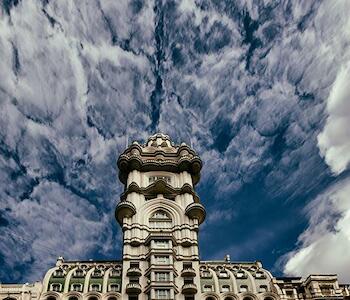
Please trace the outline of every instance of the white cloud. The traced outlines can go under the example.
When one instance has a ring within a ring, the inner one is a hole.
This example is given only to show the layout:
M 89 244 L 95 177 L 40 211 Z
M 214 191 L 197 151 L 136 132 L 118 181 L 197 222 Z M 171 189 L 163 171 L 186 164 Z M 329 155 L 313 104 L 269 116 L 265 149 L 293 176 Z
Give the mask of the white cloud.
M 325 158 L 326 163 L 330 166 L 331 169 L 336 175 L 341 173 L 346 170 L 350 160 L 350 87 L 350 61 L 341 67 L 334 83 L 328 99 L 327 100 L 327 111 L 329 115 L 327 119 L 326 124 L 322 132 L 318 136 L 318 145 L 322 154 Z
M 350 178 L 337 183 L 319 196 L 307 206 L 306 210 L 309 217 L 309 227 L 300 235 L 298 240 L 300 245 L 297 250 L 291 252 L 284 257 L 285 261 L 284 271 L 287 275 L 306 276 L 310 274 L 321 273 L 328 274 L 333 273 L 338 275 L 341 282 L 350 282 L 350 275 L 349 271 L 350 261 L 349 251 L 350 247 L 350 204 L 349 200 L 350 190 Z

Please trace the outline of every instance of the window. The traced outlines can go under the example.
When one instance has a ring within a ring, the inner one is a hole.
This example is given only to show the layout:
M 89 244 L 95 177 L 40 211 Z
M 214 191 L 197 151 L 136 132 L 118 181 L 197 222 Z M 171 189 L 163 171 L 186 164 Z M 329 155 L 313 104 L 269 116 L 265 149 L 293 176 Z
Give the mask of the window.
M 170 290 L 168 289 L 157 289 L 155 290 L 156 298 L 159 299 L 170 299 Z
M 130 277 L 129 280 L 130 283 L 139 283 L 139 278 L 137 277 Z
M 267 290 L 267 286 L 265 285 L 260 285 L 259 290 L 259 292 L 266 292 Z
M 80 292 L 82 291 L 82 284 L 76 283 L 74 284 L 72 284 L 71 287 L 71 291 L 75 291 Z
M 51 283 L 51 291 L 60 292 L 61 290 L 61 284 L 57 283 L 53 283 L 52 285 Z
M 210 271 L 202 271 L 201 276 L 201 277 L 206 278 L 211 278 L 212 276 Z
M 91 296 L 87 299 L 90 300 L 97 300 L 99 299 L 95 296 Z
M 84 271 L 81 269 L 77 269 L 74 273 L 74 277 L 83 277 L 84 275 Z
M 139 262 L 130 262 L 130 268 L 139 268 Z
M 107 300 L 117 300 L 117 298 L 113 296 L 109 297 L 108 296 Z
M 115 292 L 119 291 L 119 284 L 111 284 L 110 283 L 109 288 L 108 290 L 112 292 Z
M 229 274 L 225 271 L 220 271 L 219 273 L 219 277 L 222 278 L 228 278 L 229 276 Z
M 156 176 L 150 176 L 149 179 L 149 184 L 150 184 L 160 179 L 164 180 L 167 184 L 171 184 L 171 177 L 169 176 L 163 176 L 160 175 Z
M 71 296 L 67 299 L 70 300 L 77 300 L 79 299 L 75 296 Z
M 113 277 L 117 277 L 121 275 L 121 274 L 120 270 L 114 269 L 113 268 L 110 272 L 110 276 Z
M 223 291 L 221 292 L 229 292 L 230 290 L 230 286 L 228 285 L 223 285 L 221 290 Z
M 286 294 L 288 298 L 293 298 L 294 295 L 293 290 L 286 290 Z
M 47 300 L 57 300 L 55 296 L 50 296 L 45 299 Z
M 240 288 L 240 292 L 247 292 L 248 291 L 248 287 L 245 285 L 241 285 Z
M 100 270 L 96 269 L 95 269 L 92 274 L 91 276 L 96 278 L 97 277 L 102 277 L 102 272 Z
M 265 277 L 263 272 L 256 272 L 255 277 L 258 278 L 264 278 Z
M 190 262 L 184 262 L 183 265 L 183 269 L 193 268 L 192 267 L 192 263 Z
M 244 272 L 241 271 L 237 272 L 237 276 L 236 274 L 237 278 L 244 278 L 245 277 L 244 274 L 245 276 Z
M 152 228 L 171 228 L 172 224 L 172 221 L 170 217 L 164 211 L 160 210 L 158 210 L 152 215 L 149 221 Z
M 170 259 L 169 256 L 155 256 L 155 260 L 157 264 L 168 264 L 170 263 Z
M 166 272 L 157 272 L 155 273 L 156 281 L 170 281 L 170 273 Z
M 138 296 L 134 295 L 130 296 L 129 295 L 128 300 L 138 300 Z
M 167 240 L 156 240 L 155 243 L 156 248 L 163 249 L 168 249 L 169 247 L 169 241 Z
M 205 292 L 209 292 L 213 290 L 212 285 L 204 285 L 203 288 L 204 293 Z
M 54 277 L 63 277 L 64 275 L 64 271 L 61 269 L 59 269 L 54 272 Z
M 91 284 L 90 287 L 90 291 L 92 291 L 99 292 L 101 287 L 100 284 Z
M 184 280 L 184 284 L 193 284 L 194 282 L 193 283 L 193 278 L 191 278 L 185 277 Z
M 328 296 L 332 295 L 333 286 L 331 285 L 321 285 L 320 287 L 322 295 L 324 296 Z

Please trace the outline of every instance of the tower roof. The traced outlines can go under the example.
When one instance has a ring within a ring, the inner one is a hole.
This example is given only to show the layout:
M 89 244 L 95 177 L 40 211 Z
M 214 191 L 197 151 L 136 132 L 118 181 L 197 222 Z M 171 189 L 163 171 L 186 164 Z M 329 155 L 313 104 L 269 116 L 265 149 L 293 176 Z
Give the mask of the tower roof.
M 135 141 L 119 156 L 117 164 L 119 169 L 119 177 L 122 183 L 126 184 L 127 176 L 132 170 L 147 171 L 157 171 L 157 170 L 173 172 L 179 172 L 186 171 L 191 174 L 194 184 L 198 183 L 200 176 L 200 171 L 202 167 L 202 161 L 194 150 L 184 143 L 177 145 L 173 143 L 168 135 L 161 133 L 156 133 L 148 138 L 147 142 L 144 144 L 140 144 Z

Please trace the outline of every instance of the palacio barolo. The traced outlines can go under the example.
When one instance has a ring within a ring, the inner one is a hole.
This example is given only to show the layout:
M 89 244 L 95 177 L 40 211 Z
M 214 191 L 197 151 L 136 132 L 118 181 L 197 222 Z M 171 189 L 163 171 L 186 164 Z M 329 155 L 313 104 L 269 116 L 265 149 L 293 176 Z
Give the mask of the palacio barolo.
M 199 258 L 198 239 L 199 227 L 205 219 L 206 212 L 194 188 L 199 181 L 202 163 L 200 158 L 193 149 L 184 143 L 176 146 L 167 135 L 158 133 L 150 137 L 145 145 L 133 142 L 120 156 L 117 163 L 119 170 L 119 178 L 125 187 L 115 211 L 115 217 L 123 231 L 123 251 L 122 260 L 106 261 L 83 260 L 79 261 L 67 261 L 59 257 L 54 267 L 48 270 L 42 281 L 31 284 L 0 284 L 0 300 L 165 300 L 287 300 L 310 299 L 350 299 L 349 286 L 338 284 L 337 274 L 327 275 L 319 274 L 311 275 L 306 278 L 296 277 L 275 277 L 258 262 L 233 262 L 228 255 L 223 260 L 203 261 Z

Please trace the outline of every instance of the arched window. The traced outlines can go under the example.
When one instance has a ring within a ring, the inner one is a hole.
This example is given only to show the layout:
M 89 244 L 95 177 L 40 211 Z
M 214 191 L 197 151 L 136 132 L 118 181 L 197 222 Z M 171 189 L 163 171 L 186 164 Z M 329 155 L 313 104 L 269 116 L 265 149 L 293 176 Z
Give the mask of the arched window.
M 254 300 L 250 297 L 244 297 L 243 300 Z
M 78 300 L 78 297 L 74 296 L 71 296 L 67 299 L 70 300 Z
M 172 221 L 168 214 L 162 210 L 158 210 L 153 214 L 149 220 L 150 227 L 155 228 L 171 228 L 172 224 Z
M 213 297 L 207 297 L 206 300 L 217 300 Z
M 91 296 L 87 299 L 90 300 L 97 300 L 99 299 L 95 296 Z
M 265 297 L 264 300 L 275 300 L 271 297 Z
M 233 298 L 231 297 L 225 297 L 224 300 L 233 300 Z
M 48 300 L 56 300 L 56 297 L 51 295 L 52 296 L 49 296 L 45 299 Z
M 117 298 L 113 296 L 111 296 L 106 299 L 108 300 L 117 300 Z

